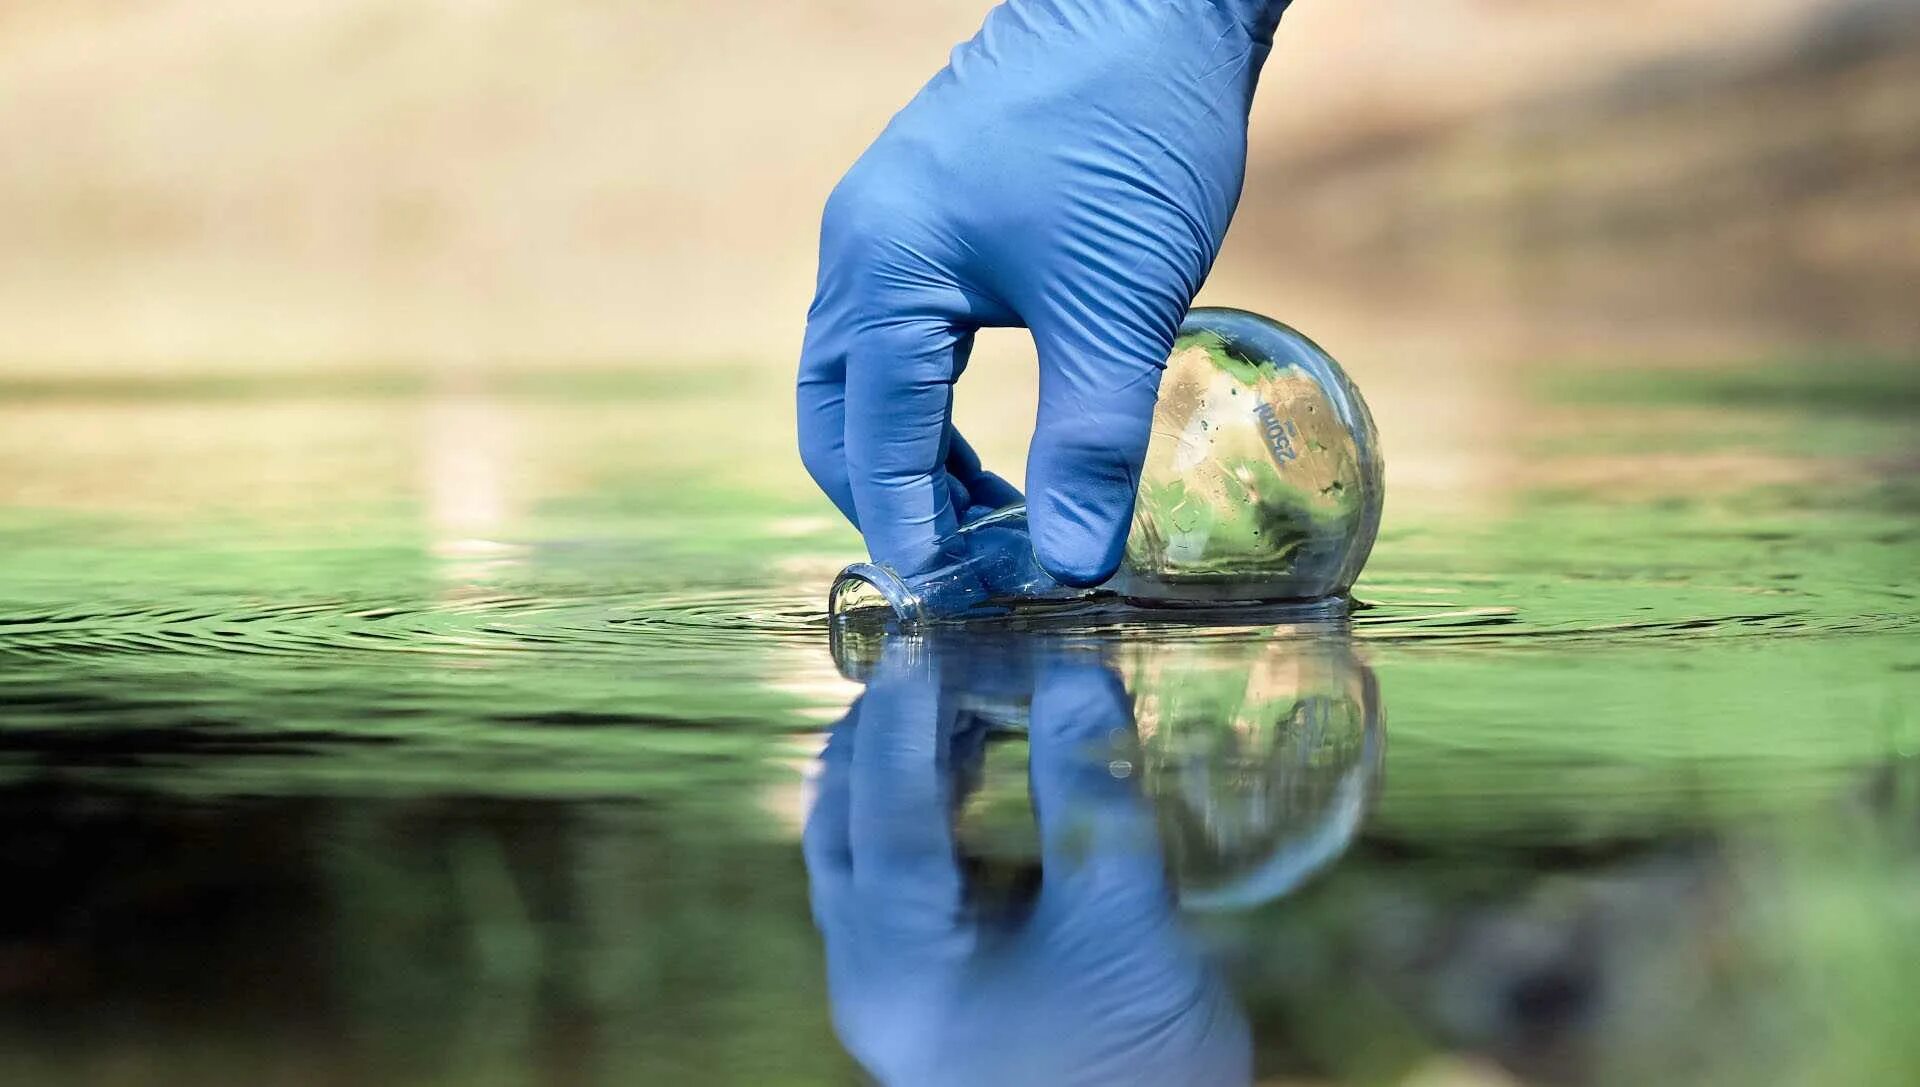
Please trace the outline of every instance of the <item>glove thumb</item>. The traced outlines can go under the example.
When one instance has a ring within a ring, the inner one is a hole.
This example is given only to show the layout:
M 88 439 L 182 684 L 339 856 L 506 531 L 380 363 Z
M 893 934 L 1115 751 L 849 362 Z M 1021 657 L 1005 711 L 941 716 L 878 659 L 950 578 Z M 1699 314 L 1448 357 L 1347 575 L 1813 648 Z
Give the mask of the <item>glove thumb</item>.
M 1088 333 L 1086 321 L 1033 324 L 1040 365 L 1040 402 L 1028 465 L 1029 517 L 1036 556 L 1042 567 L 1061 583 L 1077 587 L 1096 586 L 1113 575 L 1122 560 L 1162 373 L 1180 316 L 1176 312 L 1164 320 L 1127 327 L 1100 321 L 1113 331 L 1108 337 Z

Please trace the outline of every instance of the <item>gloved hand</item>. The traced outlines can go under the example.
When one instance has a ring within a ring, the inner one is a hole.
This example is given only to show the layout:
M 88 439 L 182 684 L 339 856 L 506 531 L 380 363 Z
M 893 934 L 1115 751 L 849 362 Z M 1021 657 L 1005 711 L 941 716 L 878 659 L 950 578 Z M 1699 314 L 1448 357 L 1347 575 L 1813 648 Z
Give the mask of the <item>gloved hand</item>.
M 949 1084 L 1232 1087 L 1252 1082 L 1249 1026 L 1225 984 L 1181 926 L 1159 850 L 1153 814 L 1134 777 L 1116 778 L 1107 767 L 1117 732 L 1130 732 L 1133 718 L 1119 675 L 1099 661 L 1034 640 L 944 653 L 938 639 L 919 645 L 894 639 L 884 648 L 864 695 L 830 737 L 804 839 L 814 915 L 824 940 L 834 1026 L 848 1049 L 881 1083 L 933 1087 Z M 954 836 L 954 818 L 981 763 L 988 708 L 1030 700 L 1030 782 L 1041 841 L 1042 880 L 1030 911 L 974 910 Z
M 864 533 L 872 557 L 911 577 L 951 561 L 939 542 L 972 517 L 1018 499 L 1018 491 L 983 467 L 949 422 L 953 391 L 979 327 L 1027 327 L 1033 334 L 1040 362 L 1040 406 L 1026 474 L 1035 551 L 1047 573 L 1072 586 L 1098 585 L 1116 570 L 1122 554 L 1161 373 L 1180 322 L 1212 265 L 1242 189 L 1251 94 L 1286 0 L 1008 0 L 894 120 L 833 191 L 823 217 L 819 276 L 802 355 L 797 395 L 801 455 L 817 484 Z

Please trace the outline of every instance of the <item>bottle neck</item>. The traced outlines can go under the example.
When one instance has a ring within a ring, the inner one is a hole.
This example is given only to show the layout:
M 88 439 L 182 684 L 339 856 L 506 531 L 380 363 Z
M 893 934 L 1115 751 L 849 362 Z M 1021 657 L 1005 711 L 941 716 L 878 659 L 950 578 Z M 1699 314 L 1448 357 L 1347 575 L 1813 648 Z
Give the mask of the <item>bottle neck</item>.
M 919 594 L 898 574 L 888 567 L 872 563 L 857 563 L 847 567 L 838 576 L 829 590 L 828 609 L 830 621 L 837 624 L 883 621 L 890 617 L 904 624 L 919 623 L 924 617 L 924 604 Z

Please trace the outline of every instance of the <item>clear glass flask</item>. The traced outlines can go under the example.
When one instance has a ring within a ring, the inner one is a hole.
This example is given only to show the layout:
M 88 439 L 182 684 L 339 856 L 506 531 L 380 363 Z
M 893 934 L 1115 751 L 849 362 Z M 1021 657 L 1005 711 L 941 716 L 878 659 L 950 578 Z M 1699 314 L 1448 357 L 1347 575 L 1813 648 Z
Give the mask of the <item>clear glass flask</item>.
M 915 623 L 997 616 L 1025 606 L 1108 595 L 1147 605 L 1214 604 L 1322 600 L 1346 595 L 1366 561 L 1377 533 L 1384 497 L 1383 464 L 1373 420 L 1358 390 L 1335 360 L 1304 335 L 1267 317 L 1234 309 L 1199 308 L 1184 321 L 1164 373 L 1122 568 L 1097 589 L 1070 589 L 1051 578 L 1033 556 L 1024 506 L 1009 507 L 960 529 L 944 550 L 962 557 L 937 571 L 906 577 L 881 564 L 857 563 L 843 571 L 830 590 L 829 611 L 836 619 L 868 615 Z

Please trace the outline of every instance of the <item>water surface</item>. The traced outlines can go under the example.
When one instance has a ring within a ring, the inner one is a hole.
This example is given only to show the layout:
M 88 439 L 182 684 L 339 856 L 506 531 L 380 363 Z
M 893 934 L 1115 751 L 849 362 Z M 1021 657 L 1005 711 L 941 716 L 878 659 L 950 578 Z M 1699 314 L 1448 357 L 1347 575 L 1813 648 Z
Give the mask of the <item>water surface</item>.
M 1389 515 L 1351 625 L 1309 626 L 1255 613 L 1175 625 L 1137 615 L 992 636 L 832 649 L 821 611 L 826 580 L 858 548 L 793 466 L 780 399 L 700 396 L 656 374 L 0 383 L 0 1080 L 42 1083 L 988 1083 L 1882 1083 L 1920 1075 L 1908 1010 L 1920 992 L 1920 438 L 1913 366 L 1829 361 L 1541 380 L 1460 443 L 1488 454 L 1463 474 L 1387 426 Z

